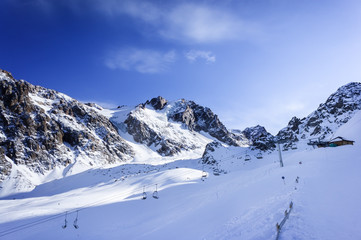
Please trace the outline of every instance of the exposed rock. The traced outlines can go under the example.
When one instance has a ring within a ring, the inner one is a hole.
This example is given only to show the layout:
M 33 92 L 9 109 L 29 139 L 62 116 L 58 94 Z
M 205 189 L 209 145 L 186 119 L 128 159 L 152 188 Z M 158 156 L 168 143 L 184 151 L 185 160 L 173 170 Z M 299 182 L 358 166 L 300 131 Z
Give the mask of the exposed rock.
M 0 182 L 5 179 L 12 165 L 6 160 L 5 156 L 16 165 L 26 165 L 30 170 L 41 174 L 58 166 L 66 166 L 73 162 L 81 155 L 83 159 L 89 159 L 89 162 L 97 162 L 101 165 L 128 160 L 134 155 L 133 150 L 119 135 L 117 130 L 109 120 L 95 111 L 90 107 L 56 91 L 33 85 L 22 80 L 15 80 L 10 73 L 3 70 L 0 73 L 0 166 Z
M 157 131 L 150 126 L 138 116 L 144 114 L 144 108 L 137 108 L 130 113 L 124 123 L 127 125 L 127 132 L 133 136 L 134 141 L 154 147 L 158 153 L 164 156 L 172 156 L 178 153 L 183 150 L 191 150 L 197 148 L 192 142 L 184 141 L 176 141 L 176 139 L 172 139 L 172 136 L 161 134 L 161 132 Z
M 233 133 L 229 132 L 219 119 L 217 115 L 212 112 L 209 108 L 201 106 L 197 104 L 192 101 L 181 100 L 181 101 L 176 102 L 175 106 L 170 110 L 168 114 L 168 118 L 178 122 L 182 122 L 189 130 L 200 132 L 202 131 L 208 133 L 220 141 L 232 146 L 239 146 L 240 144 L 237 138 Z
M 252 149 L 258 149 L 262 151 L 274 150 L 276 146 L 275 143 L 275 139 L 273 135 L 266 131 L 266 129 L 262 126 L 258 125 L 254 127 L 247 128 L 243 131 L 241 132 L 244 134 L 246 138 L 250 140 L 250 144 Z
M 144 104 L 148 104 L 152 105 L 155 110 L 161 110 L 166 106 L 167 102 L 167 100 L 160 96 L 156 97 L 158 98 L 153 98 L 149 101 L 148 101 Z
M 192 150 L 200 147 L 200 145 L 186 140 L 181 137 L 176 137 L 166 133 L 168 130 L 164 130 L 170 126 L 162 125 L 170 122 L 179 122 L 183 124 L 184 129 L 190 130 L 192 132 L 203 132 L 207 133 L 220 141 L 233 146 L 239 146 L 242 142 L 240 137 L 228 131 L 215 114 L 208 108 L 196 104 L 192 101 L 180 100 L 175 102 L 169 103 L 161 97 L 158 97 L 137 106 L 134 110 L 130 112 L 127 118 L 124 122 L 127 126 L 127 132 L 132 135 L 134 140 L 139 143 L 142 143 L 155 148 L 158 153 L 165 156 L 172 156 L 184 150 Z M 161 114 L 157 117 L 161 118 L 166 117 L 160 123 L 158 118 L 155 118 L 152 123 L 148 118 L 155 114 Z M 151 111 L 155 111 L 153 115 L 149 113 Z M 174 130 L 168 129 L 171 133 Z M 151 108 L 147 108 L 150 104 Z M 150 114 L 147 118 L 147 114 Z
M 324 139 L 331 136 L 335 130 L 352 118 L 356 111 L 361 110 L 361 83 L 353 82 L 341 87 L 327 99 L 325 103 L 320 104 L 316 111 L 313 112 L 305 118 L 301 119 L 294 117 L 288 124 L 288 126 L 281 130 L 276 136 L 279 142 L 286 144 L 287 146 L 291 146 L 292 142 L 296 142 L 305 139 L 315 138 Z
M 206 145 L 206 147 L 202 157 L 202 164 L 204 164 L 213 165 L 217 163 L 217 162 L 214 158 L 212 154 L 216 149 L 222 147 L 222 146 L 219 142 L 215 141 L 212 142 Z

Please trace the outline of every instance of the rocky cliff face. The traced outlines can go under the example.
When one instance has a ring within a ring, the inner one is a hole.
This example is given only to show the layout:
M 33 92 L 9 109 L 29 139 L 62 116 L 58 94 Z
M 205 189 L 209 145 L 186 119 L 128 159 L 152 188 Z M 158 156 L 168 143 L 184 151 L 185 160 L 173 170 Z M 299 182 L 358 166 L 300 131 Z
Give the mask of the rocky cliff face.
M 213 165 L 217 163 L 217 161 L 214 157 L 213 154 L 216 150 L 217 149 L 221 148 L 222 146 L 219 142 L 215 141 L 212 142 L 208 144 L 207 144 L 204 152 L 202 156 L 202 164 L 204 164 Z
M 136 109 L 130 112 L 125 122 L 127 126 L 127 132 L 132 135 L 136 142 L 145 144 L 149 146 L 153 146 L 158 153 L 165 156 L 172 156 L 184 150 L 193 150 L 203 148 L 210 141 L 195 140 L 201 136 L 194 134 L 204 132 L 224 143 L 234 146 L 239 146 L 241 143 L 241 139 L 233 133 L 229 132 L 214 113 L 208 108 L 196 104 L 192 101 L 181 100 L 169 103 L 163 97 L 158 97 L 150 100 L 143 104 L 138 105 Z M 181 128 L 178 128 L 176 123 L 181 123 Z M 201 141 L 202 143 L 197 142 Z
M 85 105 L 61 93 L 31 84 L 22 80 L 15 80 L 8 71 L 0 70 L 0 77 L 0 181 L 9 176 L 13 165 L 24 166 L 33 172 L 41 174 L 58 166 L 64 168 L 77 162 L 85 165 L 94 166 L 124 161 L 131 158 L 134 154 L 132 149 L 118 134 L 117 130 L 107 118 L 98 114 L 91 105 Z
M 315 111 L 305 118 L 300 119 L 296 117 L 293 117 L 286 127 L 277 134 L 277 139 L 281 142 L 290 145 L 291 142 L 296 142 L 304 139 L 317 138 L 323 139 L 331 137 L 335 130 L 352 118 L 356 111 L 361 110 L 361 83 L 353 82 L 341 87 L 327 99 L 325 103 L 320 104 L 316 111 Z
M 217 115 L 212 112 L 209 108 L 201 106 L 197 104 L 192 101 L 181 100 L 177 101 L 173 108 L 168 114 L 168 117 L 174 121 L 180 122 L 184 124 L 189 130 L 199 132 L 203 131 L 207 133 L 218 140 L 231 146 L 239 146 L 240 144 L 239 140 L 236 135 L 229 131 L 227 129 L 219 119 Z
M 262 126 L 258 125 L 254 127 L 247 128 L 244 130 L 242 132 L 247 139 L 249 139 L 250 143 L 251 149 L 258 149 L 262 151 L 274 150 L 276 146 L 275 143 L 275 138 L 273 135 L 266 131 L 266 129 Z

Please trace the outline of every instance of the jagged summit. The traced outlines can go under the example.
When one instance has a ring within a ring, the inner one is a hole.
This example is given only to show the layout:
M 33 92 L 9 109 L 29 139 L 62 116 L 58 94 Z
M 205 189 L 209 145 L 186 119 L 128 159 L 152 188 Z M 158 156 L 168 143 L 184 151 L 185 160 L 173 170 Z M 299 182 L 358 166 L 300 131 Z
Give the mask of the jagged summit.
M 358 110 L 361 110 L 361 82 L 352 82 L 341 87 L 326 100 L 325 103 L 320 104 L 316 111 L 313 112 L 305 118 L 300 119 L 296 117 L 293 117 L 288 124 L 288 126 L 283 129 L 277 134 L 277 138 L 280 142 L 289 143 L 305 139 L 316 138 L 324 139 L 325 138 L 331 137 L 335 130 L 350 120 Z
M 160 154 L 166 156 L 172 156 L 183 151 L 193 151 L 197 149 L 204 149 L 206 144 L 210 141 L 209 136 L 229 145 L 236 146 L 242 145 L 241 139 L 237 136 L 226 129 L 226 128 L 219 119 L 217 115 L 212 112 L 209 108 L 201 106 L 192 101 L 188 101 L 183 99 L 177 101 L 169 102 L 160 96 L 147 101 L 143 104 L 138 105 L 134 110 L 130 111 L 127 117 L 124 121 L 127 133 L 133 136 L 134 141 L 141 143 L 154 148 Z M 117 125 L 121 125 L 118 120 Z M 206 134 L 207 136 L 201 135 Z
M 5 70 L 0 69 L 0 78 L 7 81 L 15 81 L 15 80 L 11 73 Z
M 168 103 L 167 100 L 160 96 L 159 96 L 155 98 L 153 98 L 149 101 L 150 100 L 146 101 L 145 105 L 146 104 L 150 104 L 155 110 L 162 110 L 166 105 Z

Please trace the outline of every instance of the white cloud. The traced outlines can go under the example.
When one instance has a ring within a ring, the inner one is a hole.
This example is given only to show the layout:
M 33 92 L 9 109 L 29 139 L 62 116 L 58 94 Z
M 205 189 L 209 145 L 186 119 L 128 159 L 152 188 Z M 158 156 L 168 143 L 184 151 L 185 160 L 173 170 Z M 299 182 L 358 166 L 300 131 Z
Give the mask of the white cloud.
M 186 51 L 185 56 L 190 62 L 194 62 L 198 60 L 198 59 L 202 59 L 206 61 L 206 63 L 213 63 L 216 61 L 216 57 L 213 53 L 209 51 L 191 50 L 187 52 Z
M 129 0 L 64 0 L 60 1 L 54 0 L 30 0 L 46 8 L 50 8 L 59 5 L 66 6 L 75 12 L 80 12 L 91 9 L 97 11 L 103 15 L 113 17 L 120 15 L 126 15 L 141 21 L 154 28 L 154 32 L 166 39 L 171 39 L 188 43 L 206 43 L 219 42 L 224 40 L 245 39 L 256 34 L 258 29 L 255 25 L 242 19 L 237 15 L 233 13 L 230 9 L 218 8 L 216 6 L 193 3 L 186 3 L 174 2 L 166 4 L 157 4 L 151 1 Z
M 106 59 L 105 63 L 109 68 L 114 69 L 120 69 L 132 71 L 137 71 L 141 73 L 157 73 L 161 72 L 166 71 L 169 65 L 175 61 L 176 55 L 175 51 L 161 52 L 152 50 L 136 49 L 127 49 L 114 52 Z
M 113 16 L 119 14 L 125 14 L 137 19 L 142 20 L 156 28 L 161 36 L 168 39 L 173 39 L 186 42 L 187 41 L 200 43 L 215 42 L 232 39 L 240 39 L 244 38 L 251 32 L 250 27 L 239 17 L 224 9 L 220 9 L 210 6 L 191 4 L 178 4 L 167 8 L 147 1 L 127 0 L 122 1 L 110 0 L 107 1 L 91 0 L 97 3 L 100 11 Z
M 217 9 L 213 7 L 193 4 L 184 4 L 176 7 L 164 16 L 164 23 L 160 30 L 160 32 L 163 37 L 184 41 L 190 41 L 200 43 L 217 42 L 225 40 L 238 39 L 245 38 L 250 32 L 250 30 L 246 23 L 239 18 L 228 11 Z
M 130 16 L 136 18 L 140 19 L 149 23 L 153 23 L 158 21 L 162 14 L 160 8 L 149 2 L 144 1 L 132 0 L 121 0 L 123 1 L 115 0 L 91 0 L 98 10 L 108 15 L 115 16 L 121 14 L 125 14 Z M 77 0 L 80 1 L 82 0 Z

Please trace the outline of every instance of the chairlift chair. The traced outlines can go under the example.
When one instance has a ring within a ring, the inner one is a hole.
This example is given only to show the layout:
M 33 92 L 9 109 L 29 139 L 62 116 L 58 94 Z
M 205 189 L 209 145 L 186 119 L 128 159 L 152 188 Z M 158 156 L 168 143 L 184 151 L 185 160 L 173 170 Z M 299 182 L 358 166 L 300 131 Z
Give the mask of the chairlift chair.
M 63 226 L 62 224 L 62 228 L 65 229 L 67 226 L 67 211 L 65 215 L 65 221 Z
M 245 161 L 247 161 L 251 160 L 251 156 L 247 154 L 245 157 Z
M 293 150 L 297 149 L 297 146 L 294 142 L 291 146 L 292 151 Z
M 77 225 L 78 217 L 78 211 L 80 210 L 77 210 L 76 220 L 75 218 L 73 225 L 75 229 L 78 229 L 79 227 L 78 223 Z
M 257 159 L 262 159 L 263 157 L 261 153 L 258 153 L 256 156 Z
M 205 179 L 206 177 L 207 179 L 207 174 L 203 169 L 202 174 L 201 180 L 204 181 Z
M 153 193 L 153 198 L 158 199 L 159 199 L 159 197 L 157 189 L 157 183 L 156 185 L 156 189 Z
M 143 190 L 142 199 L 143 200 L 147 199 L 147 195 L 145 191 L 145 186 L 143 186 Z

